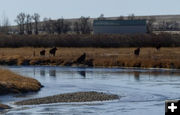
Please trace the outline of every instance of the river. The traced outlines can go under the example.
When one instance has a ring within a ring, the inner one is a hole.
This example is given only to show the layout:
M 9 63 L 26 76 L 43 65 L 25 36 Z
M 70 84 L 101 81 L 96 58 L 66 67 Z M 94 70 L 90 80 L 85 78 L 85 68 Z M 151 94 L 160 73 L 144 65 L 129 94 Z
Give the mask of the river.
M 84 114 L 93 115 L 164 115 L 165 111 L 165 100 L 180 99 L 180 70 L 151 69 L 128 69 L 116 68 L 112 69 L 96 68 L 55 67 L 45 66 L 10 66 L 5 68 L 7 68 L 19 74 L 37 79 L 45 86 L 37 93 L 31 93 L 24 95 L 16 95 L 0 96 L 0 102 L 11 106 L 14 108 L 4 113 L 7 115 L 17 115 L 21 114 L 26 115 L 39 115 L 43 114 L 58 115 L 60 114 L 65 115 L 86 115 Z M 73 92 L 77 92 L 80 91 L 94 91 L 108 93 L 112 94 L 116 94 L 120 96 L 119 100 L 99 102 L 72 103 L 62 103 L 41 105 L 25 106 L 17 106 L 13 104 L 14 102 L 27 99 L 41 97 L 50 96 L 58 94 Z

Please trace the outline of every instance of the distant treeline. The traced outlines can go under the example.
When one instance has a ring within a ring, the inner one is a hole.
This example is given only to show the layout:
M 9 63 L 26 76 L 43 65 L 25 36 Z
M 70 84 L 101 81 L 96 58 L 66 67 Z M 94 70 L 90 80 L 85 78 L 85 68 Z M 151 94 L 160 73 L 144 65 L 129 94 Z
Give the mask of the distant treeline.
M 64 34 L 89 34 L 93 32 L 93 20 L 109 20 L 109 18 L 105 18 L 103 14 L 102 14 L 98 17 L 93 19 L 93 18 L 81 16 L 80 18 L 74 19 L 64 19 L 63 17 L 58 19 L 54 20 L 50 18 L 46 18 L 46 17 L 42 20 L 40 20 L 40 14 L 36 13 L 32 14 L 22 12 L 18 14 L 15 20 L 15 21 L 17 25 L 15 26 L 11 26 L 9 21 L 8 17 L 4 16 L 2 22 L 0 22 L 0 33 L 5 34 L 10 34 L 29 35 L 33 35 L 52 34 L 59 34 L 57 35 Z M 147 20 L 147 31 L 148 33 L 152 33 L 153 31 L 153 23 L 156 21 L 155 18 L 150 18 L 145 20 Z M 130 15 L 126 17 L 122 16 L 116 18 L 113 20 L 135 20 L 137 19 L 134 14 L 130 14 Z M 164 22 L 162 27 L 165 29 L 165 25 L 168 25 Z M 172 23 L 170 23 L 168 24 L 172 26 L 171 28 L 174 27 Z
M 162 33 L 162 34 L 157 35 L 153 34 L 146 34 L 126 35 L 80 35 L 72 34 L 52 35 L 0 35 L 0 47 L 56 47 L 105 47 L 154 47 L 158 46 L 165 47 L 179 47 L 180 45 L 180 35 L 174 35 Z

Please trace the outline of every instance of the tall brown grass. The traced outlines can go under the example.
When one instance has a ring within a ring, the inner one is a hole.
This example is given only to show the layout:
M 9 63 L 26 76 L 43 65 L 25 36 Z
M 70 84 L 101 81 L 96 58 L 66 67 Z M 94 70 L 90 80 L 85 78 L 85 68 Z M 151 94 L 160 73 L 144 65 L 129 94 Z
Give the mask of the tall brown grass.
M 47 52 L 45 57 L 39 55 L 40 50 L 45 49 L 43 48 L 35 48 L 25 47 L 23 48 L 0 48 L 0 64 L 17 65 L 60 65 L 64 66 L 65 65 L 69 65 L 73 66 L 73 62 L 80 56 L 84 53 L 88 54 L 87 55 L 86 60 L 88 60 L 92 59 L 93 61 L 93 66 L 96 67 L 137 67 L 152 68 L 150 67 L 159 68 L 180 68 L 180 47 L 172 48 L 164 47 L 159 50 L 159 51 L 152 47 L 145 48 L 141 48 L 141 51 L 139 56 L 135 56 L 134 53 L 135 48 L 58 48 L 57 52 L 55 57 L 49 56 L 48 52 L 51 48 L 45 48 L 46 52 Z M 35 50 L 36 55 L 34 57 L 33 55 L 33 51 Z

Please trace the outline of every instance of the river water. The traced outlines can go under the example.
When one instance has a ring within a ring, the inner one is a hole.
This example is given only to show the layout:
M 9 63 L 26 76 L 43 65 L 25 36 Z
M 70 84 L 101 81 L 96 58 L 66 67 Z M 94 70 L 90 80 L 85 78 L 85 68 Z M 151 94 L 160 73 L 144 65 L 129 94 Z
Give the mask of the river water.
M 18 67 L 16 66 L 6 67 L 19 74 L 30 77 L 34 78 L 40 81 L 45 87 L 41 89 L 38 93 L 31 93 L 24 95 L 18 95 L 0 96 L 0 102 L 14 107 L 5 113 L 7 115 L 39 115 L 43 114 L 52 115 L 60 115 L 58 114 L 67 115 L 86 115 L 84 114 L 93 115 L 164 115 L 165 111 L 165 100 L 180 99 L 180 70 L 149 69 L 121 69 L 85 68 L 59 67 L 40 66 L 36 67 L 31 66 L 27 67 L 22 66 Z M 119 100 L 100 102 L 71 103 L 62 103 L 41 105 L 25 106 L 17 106 L 13 104 L 14 102 L 27 99 L 41 97 L 50 96 L 58 94 L 73 92 L 77 92 L 79 91 L 95 91 L 113 94 L 116 94 L 120 96 Z

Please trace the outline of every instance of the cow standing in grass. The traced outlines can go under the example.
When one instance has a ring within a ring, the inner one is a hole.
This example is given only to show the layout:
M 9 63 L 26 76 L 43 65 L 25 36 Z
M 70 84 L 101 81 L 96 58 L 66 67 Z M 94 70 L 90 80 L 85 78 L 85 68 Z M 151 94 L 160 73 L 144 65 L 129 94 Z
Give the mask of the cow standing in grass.
M 41 50 L 40 52 L 40 56 L 45 56 L 46 51 L 45 50 Z
M 159 49 L 160 51 L 161 45 L 157 45 L 156 48 L 159 52 Z
M 53 56 L 55 56 L 57 48 L 55 47 L 51 49 L 50 48 L 49 54 Z
M 140 52 L 140 48 L 138 48 L 134 50 L 134 55 L 139 56 Z
M 76 61 L 76 63 L 81 63 L 85 61 L 86 57 L 86 53 L 83 53 Z

